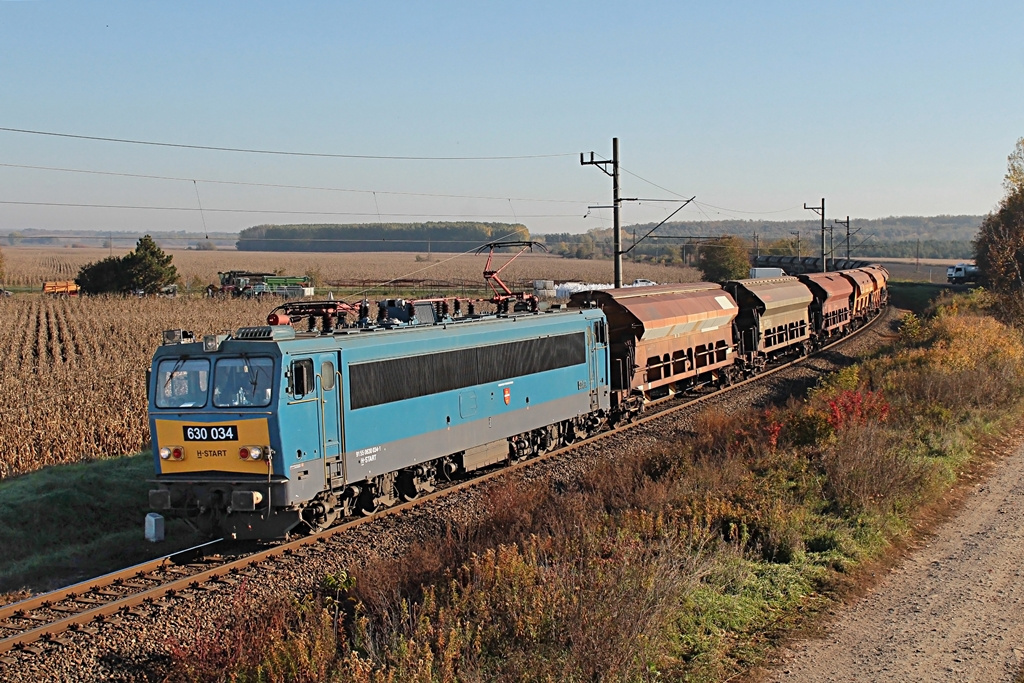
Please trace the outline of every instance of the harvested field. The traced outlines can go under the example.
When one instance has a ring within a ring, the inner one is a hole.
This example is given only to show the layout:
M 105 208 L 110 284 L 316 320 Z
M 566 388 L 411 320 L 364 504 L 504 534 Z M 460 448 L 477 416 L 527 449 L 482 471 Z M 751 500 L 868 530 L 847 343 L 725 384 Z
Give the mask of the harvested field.
M 299 253 L 175 250 L 168 249 L 183 283 L 196 289 L 218 283 L 217 271 L 245 270 L 293 275 L 312 275 L 324 286 L 343 281 L 368 280 L 381 283 L 400 278 L 469 280 L 483 284 L 482 274 L 487 258 L 486 254 L 478 255 L 395 253 Z M 38 289 L 45 280 L 73 279 L 83 265 L 103 259 L 110 255 L 109 250 L 100 248 L 54 248 L 4 247 L 6 286 Z M 612 282 L 612 261 L 566 259 L 551 255 L 526 253 L 500 274 L 504 281 L 543 279 L 605 283 Z M 696 281 L 701 278 L 695 269 L 639 263 L 626 262 L 623 269 L 625 281 L 641 278 L 662 282 Z M 514 253 L 496 255 L 493 266 L 498 268 Z

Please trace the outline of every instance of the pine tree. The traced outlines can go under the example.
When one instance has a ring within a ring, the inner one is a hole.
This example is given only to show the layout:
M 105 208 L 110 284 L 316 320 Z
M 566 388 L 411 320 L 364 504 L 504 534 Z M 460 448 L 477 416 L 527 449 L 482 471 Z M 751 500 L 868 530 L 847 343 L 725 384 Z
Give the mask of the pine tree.
M 146 294 L 156 294 L 161 288 L 175 283 L 178 278 L 176 267 L 170 264 L 174 256 L 165 254 L 149 235 L 145 235 L 138 242 L 135 250 L 124 257 L 123 262 L 131 291 L 142 291 Z

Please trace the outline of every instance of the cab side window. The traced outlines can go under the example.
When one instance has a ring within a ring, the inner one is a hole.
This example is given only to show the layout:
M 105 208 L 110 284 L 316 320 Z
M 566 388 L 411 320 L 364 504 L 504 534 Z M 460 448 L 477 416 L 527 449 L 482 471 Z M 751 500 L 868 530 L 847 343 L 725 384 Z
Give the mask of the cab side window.
M 294 360 L 291 365 L 290 382 L 289 390 L 295 398 L 299 398 L 308 394 L 315 390 L 315 376 L 313 367 L 313 363 L 311 359 Z

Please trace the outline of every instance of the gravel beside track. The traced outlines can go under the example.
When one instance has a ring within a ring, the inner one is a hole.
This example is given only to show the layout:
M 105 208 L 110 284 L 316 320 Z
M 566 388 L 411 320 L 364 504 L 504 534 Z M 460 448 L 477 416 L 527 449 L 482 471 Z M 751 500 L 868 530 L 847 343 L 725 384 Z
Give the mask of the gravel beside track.
M 278 594 L 302 594 L 318 584 L 324 575 L 352 568 L 372 556 L 398 556 L 449 523 L 462 524 L 480 515 L 492 491 L 517 477 L 574 483 L 584 476 L 594 462 L 649 448 L 659 440 L 689 430 L 699 410 L 735 411 L 748 407 L 764 407 L 812 387 L 819 378 L 854 362 L 858 356 L 886 342 L 899 315 L 890 308 L 873 327 L 833 350 L 762 380 L 710 398 L 698 407 L 682 410 L 554 458 L 508 473 L 508 477 L 457 492 L 397 515 L 386 516 L 342 534 L 317 547 L 322 551 L 261 567 L 242 584 L 182 592 L 163 601 L 165 605 L 148 605 L 96 627 L 95 634 L 71 632 L 62 635 L 61 642 L 39 642 L 29 651 L 6 653 L 0 660 L 0 680 L 80 681 L 84 680 L 159 681 L 165 676 L 172 635 L 182 635 L 187 643 L 197 631 L 211 628 L 237 596 L 258 603 Z

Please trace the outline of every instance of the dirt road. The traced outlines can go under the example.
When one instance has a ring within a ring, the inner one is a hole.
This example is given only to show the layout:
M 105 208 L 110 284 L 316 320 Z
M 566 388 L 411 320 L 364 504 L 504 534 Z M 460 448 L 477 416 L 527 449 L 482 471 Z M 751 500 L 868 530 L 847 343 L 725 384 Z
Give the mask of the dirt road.
M 915 549 L 865 596 L 838 610 L 834 620 L 825 625 L 824 637 L 793 644 L 783 654 L 782 662 L 764 679 L 777 682 L 832 681 L 1012 681 L 1024 662 L 1024 445 L 1024 435 L 1016 434 L 1008 453 L 967 491 L 956 513 L 926 536 Z

